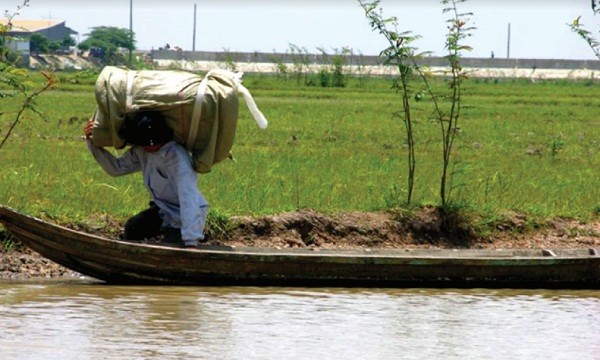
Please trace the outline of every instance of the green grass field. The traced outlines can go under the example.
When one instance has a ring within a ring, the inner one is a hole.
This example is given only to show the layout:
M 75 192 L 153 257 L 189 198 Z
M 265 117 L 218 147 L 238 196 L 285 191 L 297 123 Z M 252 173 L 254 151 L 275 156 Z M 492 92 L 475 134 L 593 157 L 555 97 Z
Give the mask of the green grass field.
M 401 109 L 400 96 L 391 91 L 391 79 L 370 78 L 363 84 L 351 79 L 345 88 L 300 87 L 294 80 L 284 80 L 264 75 L 250 75 L 244 83 L 271 124 L 267 130 L 258 129 L 244 103 L 240 106 L 240 121 L 233 151 L 236 161 L 227 161 L 214 167 L 212 172 L 200 177 L 199 186 L 215 212 L 228 215 L 271 214 L 305 208 L 326 212 L 387 210 L 402 205 L 406 197 L 407 163 L 403 121 L 391 115 Z M 587 221 L 600 212 L 600 85 L 586 81 L 543 81 L 470 79 L 465 84 L 462 118 L 454 155 L 452 201 L 490 218 L 511 209 L 541 217 L 571 217 Z M 57 89 L 40 96 L 37 106 L 44 114 L 43 119 L 30 113 L 19 124 L 8 142 L 0 151 L 0 203 L 33 215 L 54 219 L 59 222 L 83 221 L 97 214 L 112 214 L 121 220 L 146 207 L 149 199 L 139 175 L 112 178 L 105 174 L 94 161 L 79 138 L 84 124 L 95 109 L 93 78 L 87 77 L 74 84 L 66 80 Z M 442 160 L 439 124 L 429 121 L 430 104 L 420 101 L 414 109 L 417 173 L 413 201 L 416 205 L 439 204 L 439 182 Z M 15 105 L 8 99 L 0 99 L 0 135 L 4 136 L 15 115 L 8 111 Z M 435 86 L 446 86 L 440 79 Z

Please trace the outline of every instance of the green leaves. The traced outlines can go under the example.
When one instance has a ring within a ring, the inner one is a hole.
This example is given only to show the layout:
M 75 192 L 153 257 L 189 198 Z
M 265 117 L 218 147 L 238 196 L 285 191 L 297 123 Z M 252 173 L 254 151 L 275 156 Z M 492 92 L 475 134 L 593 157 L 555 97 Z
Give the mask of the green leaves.
M 429 80 L 431 75 L 418 64 L 417 60 L 423 54 L 418 54 L 412 43 L 421 37 L 408 31 L 398 32 L 397 28 L 398 24 L 396 17 L 384 18 L 381 9 L 377 10 L 379 2 L 365 3 L 358 1 L 363 8 L 373 30 L 377 30 L 388 39 L 389 46 L 381 52 L 381 56 L 385 58 L 385 65 L 395 65 L 400 73 L 400 78 L 394 80 L 392 88 L 402 96 L 402 112 L 397 112 L 395 116 L 404 120 L 407 134 L 409 173 L 409 178 L 407 203 L 410 203 L 414 178 L 415 167 L 413 129 L 411 110 L 411 101 L 420 102 L 425 94 L 429 95 L 433 108 L 433 119 L 440 125 L 443 151 L 443 164 L 440 185 L 440 196 L 443 209 L 451 205 L 450 200 L 453 172 L 449 172 L 450 163 L 454 141 L 457 131 L 461 108 L 461 82 L 467 78 L 461 64 L 461 53 L 465 51 L 472 51 L 471 47 L 462 43 L 464 39 L 470 37 L 474 27 L 469 26 L 469 17 L 472 13 L 462 13 L 458 11 L 457 5 L 468 0 L 443 0 L 444 12 L 452 15 L 446 22 L 448 26 L 448 32 L 446 36 L 446 43 L 449 80 L 448 79 L 449 90 L 440 94 L 431 87 Z M 412 74 L 418 74 L 425 89 L 414 93 L 410 85 Z M 448 102 L 448 106 L 441 101 Z
M 29 72 L 25 69 L 16 67 L 12 62 L 8 61 L 9 55 L 8 50 L 4 47 L 0 45 L 0 84 L 3 90 L 0 93 L 0 99 L 5 98 L 11 98 L 11 102 L 18 103 L 15 117 L 0 143 L 0 150 L 11 135 L 13 130 L 22 118 L 22 115 L 27 111 L 42 115 L 36 106 L 35 101 L 40 94 L 56 85 L 56 80 L 53 74 L 49 72 L 42 72 L 45 82 L 41 85 L 37 84 L 29 79 Z M 1 44 L 5 44 L 8 37 L 7 35 L 12 27 L 11 22 L 21 8 L 28 6 L 29 0 L 24 0 L 21 6 L 11 15 L 7 10 L 5 13 L 8 20 L 6 26 L 2 25 L 0 31 Z M 36 90 L 31 90 L 37 88 Z
M 408 180 L 407 197 L 406 203 L 410 205 L 413 191 L 416 167 L 416 161 L 414 143 L 415 145 L 414 137 L 410 98 L 411 90 L 410 81 L 414 72 L 421 73 L 416 61 L 420 55 L 416 53 L 417 49 L 410 44 L 421 37 L 417 35 L 413 35 L 411 31 L 398 32 L 398 21 L 396 17 L 384 18 L 381 9 L 376 12 L 378 1 L 368 4 L 364 3 L 359 0 L 359 2 L 365 10 L 365 14 L 369 19 L 373 31 L 377 30 L 388 40 L 389 46 L 379 54 L 385 58 L 384 63 L 388 65 L 395 65 L 400 73 L 400 78 L 394 79 L 392 89 L 400 94 L 402 98 L 402 111 L 394 112 L 394 117 L 401 118 L 405 125 L 407 141 Z M 421 97 L 415 95 L 415 101 L 419 101 Z M 393 26 L 393 30 L 389 28 Z
M 600 58 L 600 41 L 597 40 L 590 31 L 588 31 L 580 21 L 582 16 L 575 18 L 571 24 L 567 24 L 573 32 L 577 33 L 590 47 L 594 53 L 596 57 Z M 600 8 L 598 2 L 594 2 L 594 0 L 592 0 L 592 8 L 595 13 L 600 13 Z
M 100 58 L 107 63 L 115 63 L 114 58 L 120 48 L 130 50 L 130 51 L 135 50 L 135 34 L 127 29 L 114 27 L 101 26 L 97 27 L 93 27 L 91 32 L 87 34 L 88 38 L 79 45 L 80 49 L 84 49 L 96 48 L 101 49 L 101 54 Z

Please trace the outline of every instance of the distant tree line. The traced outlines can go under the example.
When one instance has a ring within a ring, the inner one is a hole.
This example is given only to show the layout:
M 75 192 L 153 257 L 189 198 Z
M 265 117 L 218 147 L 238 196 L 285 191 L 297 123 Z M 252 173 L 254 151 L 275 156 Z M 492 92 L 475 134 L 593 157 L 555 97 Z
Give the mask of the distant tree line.
M 90 51 L 90 56 L 94 57 L 107 64 L 114 64 L 123 63 L 125 60 L 122 50 L 126 50 L 130 52 L 136 49 L 135 33 L 123 28 L 101 26 L 99 27 L 94 27 L 90 33 L 86 34 L 87 39 L 78 44 L 78 48 L 83 51 Z
M 33 54 L 56 53 L 67 50 L 76 45 L 79 50 L 84 51 L 89 51 L 90 56 L 105 64 L 116 64 L 121 63 L 125 60 L 122 51 L 124 50 L 131 51 L 135 50 L 135 35 L 127 29 L 112 27 L 101 26 L 92 28 L 86 39 L 78 44 L 75 41 L 71 36 L 67 36 L 60 41 L 51 41 L 43 35 L 34 33 L 30 37 L 30 52 Z
M 35 33 L 30 36 L 30 53 L 34 55 L 41 53 L 56 53 L 60 51 L 64 51 L 69 50 L 70 46 L 75 46 L 76 44 L 75 40 L 70 36 L 66 36 L 60 41 L 50 41 L 46 36 L 39 34 Z

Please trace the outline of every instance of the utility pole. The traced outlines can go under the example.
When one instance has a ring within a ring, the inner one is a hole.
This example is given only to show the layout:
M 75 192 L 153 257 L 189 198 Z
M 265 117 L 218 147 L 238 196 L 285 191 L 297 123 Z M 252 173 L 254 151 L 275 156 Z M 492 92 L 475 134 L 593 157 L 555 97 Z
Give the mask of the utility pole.
M 508 23 L 508 29 L 507 46 L 507 59 L 511 58 L 510 57 L 510 50 L 511 32 L 511 25 L 512 24 Z
M 196 15 L 197 5 L 198 4 L 194 3 L 194 11 L 193 30 L 193 42 L 192 51 L 195 52 L 196 48 Z
M 130 42 L 133 47 L 133 1 L 133 0 L 130 0 L 130 11 L 129 28 L 130 34 L 129 32 Z M 132 50 L 130 47 L 129 52 L 129 64 L 131 67 L 132 61 Z

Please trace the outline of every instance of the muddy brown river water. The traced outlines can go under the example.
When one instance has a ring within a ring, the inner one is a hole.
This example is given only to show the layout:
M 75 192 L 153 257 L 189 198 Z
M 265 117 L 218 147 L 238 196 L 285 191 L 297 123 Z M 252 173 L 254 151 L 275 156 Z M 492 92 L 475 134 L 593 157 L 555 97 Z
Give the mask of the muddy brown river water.
M 576 290 L 400 289 L 210 287 L 157 287 L 111 286 L 83 281 L 0 283 L 0 359 L 363 359 L 600 359 L 600 290 Z

